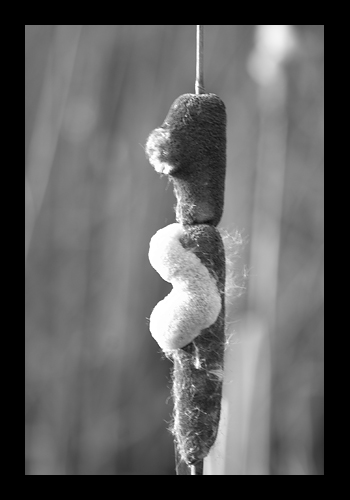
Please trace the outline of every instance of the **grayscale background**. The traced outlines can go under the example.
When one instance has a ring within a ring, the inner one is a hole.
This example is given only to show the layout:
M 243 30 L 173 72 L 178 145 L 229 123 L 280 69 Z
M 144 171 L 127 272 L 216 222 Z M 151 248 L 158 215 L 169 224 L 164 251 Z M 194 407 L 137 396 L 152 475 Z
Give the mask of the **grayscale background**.
M 25 26 L 25 474 L 30 475 L 174 475 L 174 443 L 167 429 L 171 420 L 171 362 L 164 357 L 147 329 L 151 309 L 171 290 L 148 263 L 148 241 L 157 230 L 173 222 L 175 198 L 167 179 L 156 174 L 144 155 L 144 147 L 148 134 L 162 123 L 172 102 L 182 93 L 194 92 L 195 68 L 195 26 L 132 25 L 52 26 Z M 272 26 L 238 25 L 212 26 L 204 26 L 204 82 L 207 91 L 218 94 L 227 107 L 227 171 L 224 214 L 220 226 L 233 235 L 238 230 L 244 242 L 237 258 L 228 252 L 242 293 L 228 297 L 227 328 L 241 371 L 232 387 L 236 399 L 250 402 L 231 411 L 240 415 L 235 438 L 226 445 L 232 464 L 227 475 L 322 475 L 324 471 L 323 313 L 324 233 L 324 29 L 322 25 Z

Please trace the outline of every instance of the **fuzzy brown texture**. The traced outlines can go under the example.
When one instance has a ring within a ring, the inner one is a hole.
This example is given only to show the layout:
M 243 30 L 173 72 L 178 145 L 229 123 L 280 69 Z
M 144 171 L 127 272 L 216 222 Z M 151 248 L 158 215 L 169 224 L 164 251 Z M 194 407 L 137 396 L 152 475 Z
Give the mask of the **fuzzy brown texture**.
M 196 464 L 205 458 L 216 439 L 220 418 L 225 340 L 225 255 L 223 243 L 219 232 L 216 228 L 210 225 L 185 226 L 185 235 L 181 241 L 185 249 L 192 249 L 216 280 L 222 303 L 221 311 L 215 323 L 208 328 L 203 330 L 195 340 L 183 348 L 173 351 L 172 356 L 174 362 L 173 379 L 174 417 L 172 430 L 176 441 L 179 453 L 183 461 L 189 465 Z
M 214 94 L 183 94 L 174 101 L 163 124 L 151 133 L 146 144 L 146 155 L 157 172 L 168 175 L 173 182 L 175 195 L 177 199 L 176 214 L 177 221 L 184 226 L 185 234 L 179 239 L 184 248 L 192 250 L 206 267 L 215 280 L 220 294 L 222 307 L 215 323 L 201 331 L 197 337 L 187 345 L 171 352 L 174 363 L 173 378 L 174 417 L 172 429 L 181 459 L 186 465 L 198 465 L 198 470 L 202 468 L 202 462 L 216 439 L 220 418 L 225 340 L 225 254 L 222 239 L 216 227 L 220 221 L 223 212 L 226 163 L 226 112 L 224 103 Z
M 223 210 L 225 176 L 226 166 L 226 113 L 225 106 L 221 99 L 215 94 L 184 94 L 177 98 L 172 105 L 162 126 L 154 130 L 150 135 L 146 144 L 146 154 L 150 162 L 158 172 L 169 175 L 174 184 L 174 189 L 178 202 L 176 210 L 176 220 L 184 225 L 200 223 L 217 225 L 221 218 Z

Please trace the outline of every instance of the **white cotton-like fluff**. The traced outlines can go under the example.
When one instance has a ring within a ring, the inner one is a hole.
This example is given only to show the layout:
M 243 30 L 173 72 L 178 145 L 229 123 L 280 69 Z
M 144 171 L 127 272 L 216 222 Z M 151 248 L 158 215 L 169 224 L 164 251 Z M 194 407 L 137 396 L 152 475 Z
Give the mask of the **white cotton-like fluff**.
M 164 280 L 170 282 L 173 286 L 172 292 L 156 305 L 152 312 L 150 319 L 150 332 L 164 352 L 184 347 L 198 336 L 202 330 L 209 327 L 216 321 L 221 309 L 221 299 L 215 279 L 211 276 L 208 270 L 191 250 L 187 250 L 180 244 L 180 237 L 185 233 L 183 228 L 178 222 L 167 226 L 156 233 L 150 241 L 149 258 L 151 264 Z
M 161 146 L 169 140 L 169 132 L 161 128 L 156 128 L 153 132 L 149 137 L 146 144 L 146 153 L 148 157 L 149 161 L 156 171 L 156 172 L 168 175 L 171 172 L 172 168 L 167 162 L 162 159 L 161 151 L 163 150 Z

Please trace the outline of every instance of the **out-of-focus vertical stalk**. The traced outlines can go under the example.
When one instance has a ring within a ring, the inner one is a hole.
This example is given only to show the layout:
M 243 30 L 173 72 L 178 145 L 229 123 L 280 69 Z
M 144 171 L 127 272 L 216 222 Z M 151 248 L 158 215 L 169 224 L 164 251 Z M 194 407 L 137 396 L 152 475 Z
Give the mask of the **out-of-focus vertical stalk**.
M 29 147 L 25 181 L 26 205 L 25 250 L 25 261 L 26 259 L 36 219 L 43 201 L 55 154 L 63 119 L 74 68 L 75 60 L 82 26 L 72 25 L 57 26 L 56 34 L 52 44 L 49 56 L 35 124 Z
M 251 274 L 249 282 L 248 303 L 248 311 L 243 336 L 243 396 L 244 406 L 243 429 L 243 448 L 245 455 L 245 474 L 252 475 L 269 474 L 271 390 L 271 343 L 275 334 L 276 308 L 276 301 L 278 289 L 278 276 L 281 222 L 286 157 L 287 129 L 285 106 L 287 86 L 286 77 L 283 65 L 294 46 L 293 34 L 290 25 L 265 25 L 257 27 L 256 38 L 256 46 L 249 61 L 249 67 L 251 75 L 258 85 L 258 101 L 260 125 L 253 212 L 250 261 Z

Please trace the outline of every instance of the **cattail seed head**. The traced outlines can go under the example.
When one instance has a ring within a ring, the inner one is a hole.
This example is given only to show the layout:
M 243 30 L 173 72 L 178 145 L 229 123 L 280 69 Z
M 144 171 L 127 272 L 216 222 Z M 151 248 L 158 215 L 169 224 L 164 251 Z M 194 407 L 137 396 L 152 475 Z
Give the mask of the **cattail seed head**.
M 173 182 L 175 192 L 178 202 L 176 212 L 177 221 L 183 224 L 196 224 L 201 223 L 217 225 L 222 217 L 224 198 L 224 188 L 226 165 L 226 113 L 225 106 L 221 99 L 215 94 L 184 94 L 177 98 L 172 105 L 162 126 L 154 130 L 150 135 L 146 144 L 146 155 L 157 172 L 169 175 Z

